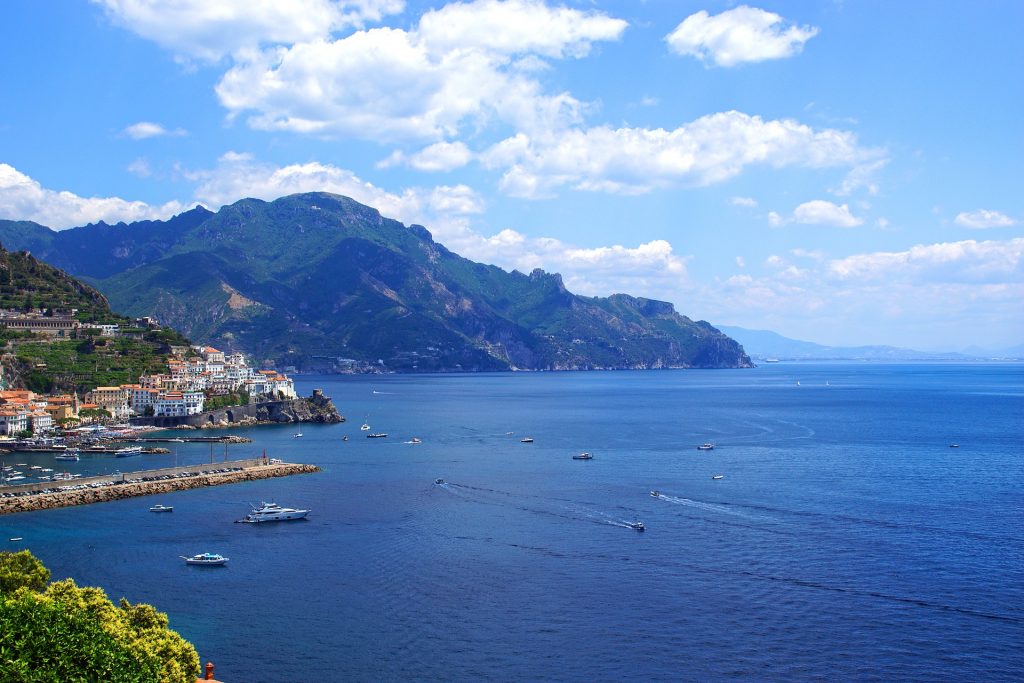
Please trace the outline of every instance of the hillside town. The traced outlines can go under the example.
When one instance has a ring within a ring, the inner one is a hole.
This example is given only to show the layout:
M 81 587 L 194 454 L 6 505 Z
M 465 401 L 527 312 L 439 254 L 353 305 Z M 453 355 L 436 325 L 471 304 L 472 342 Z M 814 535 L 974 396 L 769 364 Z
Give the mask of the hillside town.
M 227 354 L 211 346 L 172 347 L 173 355 L 168 361 L 167 372 L 140 376 L 137 383 L 98 387 L 88 392 L 80 399 L 77 393 L 47 396 L 27 390 L 0 390 L 0 436 L 14 436 L 27 434 L 44 435 L 57 427 L 105 418 L 120 420 L 146 416 L 184 416 L 202 413 L 209 400 L 218 397 L 232 397 L 243 402 L 255 402 L 273 399 L 281 400 L 296 398 L 293 379 L 274 370 L 259 370 L 250 366 L 242 354 Z M 55 325 L 48 328 L 54 335 L 61 335 L 73 328 Z M 39 320 L 40 326 L 57 321 Z

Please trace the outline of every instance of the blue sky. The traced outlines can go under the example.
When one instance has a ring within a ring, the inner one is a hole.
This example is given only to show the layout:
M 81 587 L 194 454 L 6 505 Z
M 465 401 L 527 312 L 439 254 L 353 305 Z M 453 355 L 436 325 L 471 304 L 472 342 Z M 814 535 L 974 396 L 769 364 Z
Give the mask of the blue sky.
M 925 349 L 994 348 L 1024 343 L 1024 80 L 1024 4 L 1017 2 L 896 3 L 840 1 L 738 4 L 733 2 L 480 0 L 458 3 L 389 0 L 67 0 L 58 4 L 11 0 L 0 9 L 0 218 L 28 219 L 59 229 L 92 222 L 165 218 L 200 202 L 213 209 L 249 195 L 269 199 L 299 191 L 325 190 L 346 194 L 406 223 L 424 223 L 445 245 L 470 258 L 524 271 L 537 267 L 562 273 L 570 290 L 593 295 L 624 292 L 671 301 L 686 315 L 831 344 L 893 344 Z

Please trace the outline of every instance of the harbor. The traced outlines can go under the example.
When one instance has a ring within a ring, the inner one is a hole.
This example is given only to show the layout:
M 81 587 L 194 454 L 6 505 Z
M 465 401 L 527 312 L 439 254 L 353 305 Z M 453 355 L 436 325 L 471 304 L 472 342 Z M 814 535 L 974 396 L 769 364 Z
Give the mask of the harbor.
M 258 458 L 254 459 L 224 461 L 210 464 L 136 471 L 109 475 L 77 478 L 61 486 L 52 481 L 5 487 L 0 497 L 0 515 L 89 504 L 142 496 L 263 479 L 318 472 L 320 468 L 314 465 L 287 463 L 272 459 Z

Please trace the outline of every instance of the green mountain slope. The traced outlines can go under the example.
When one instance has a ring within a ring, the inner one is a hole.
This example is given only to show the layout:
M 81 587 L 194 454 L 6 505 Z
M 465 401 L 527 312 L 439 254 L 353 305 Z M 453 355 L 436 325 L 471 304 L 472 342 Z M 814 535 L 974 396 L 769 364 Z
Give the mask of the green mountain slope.
M 82 332 L 77 338 L 56 340 L 26 332 L 9 330 L 0 323 L 0 339 L 4 381 L 7 387 L 27 388 L 42 392 L 86 391 L 101 385 L 136 382 L 140 374 L 165 371 L 170 344 L 187 345 L 189 341 L 172 330 L 140 330 L 131 338 L 103 338 Z M 131 320 L 111 311 L 106 298 L 97 290 L 72 278 L 62 271 L 39 260 L 26 252 L 8 252 L 0 246 L 0 308 L 9 309 L 57 312 L 77 310 L 76 316 L 80 321 L 131 326 Z
M 746 367 L 750 362 L 739 345 L 706 323 L 696 323 L 677 313 L 670 304 L 622 295 L 605 298 L 580 297 L 564 289 L 560 276 L 537 270 L 528 275 L 466 260 L 434 242 L 425 227 L 406 226 L 348 198 L 323 193 L 286 196 L 270 203 L 247 198 L 212 214 L 200 208 L 158 225 L 89 226 L 56 233 L 48 250 L 60 264 L 97 278 L 94 282 L 119 309 L 135 315 L 150 314 L 200 340 L 305 369 L 332 369 L 343 358 L 394 370 L 466 370 L 688 367 Z M 92 250 L 104 261 L 98 265 L 82 258 Z M 0 220 L 0 237 L 16 232 Z

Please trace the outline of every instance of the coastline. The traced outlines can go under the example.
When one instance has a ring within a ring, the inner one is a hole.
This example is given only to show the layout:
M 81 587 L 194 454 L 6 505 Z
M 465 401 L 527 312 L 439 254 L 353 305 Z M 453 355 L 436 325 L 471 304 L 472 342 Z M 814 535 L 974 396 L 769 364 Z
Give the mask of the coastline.
M 90 504 L 143 496 L 278 477 L 317 472 L 321 469 L 313 464 L 277 463 L 264 464 L 261 459 L 246 460 L 221 462 L 198 467 L 185 467 L 160 470 L 145 470 L 127 473 L 117 476 L 92 477 L 75 480 L 74 485 L 86 485 L 86 488 L 0 499 L 0 515 Z M 141 481 L 142 478 L 158 477 L 169 474 L 175 478 Z M 88 488 L 88 484 L 100 484 L 95 488 Z

